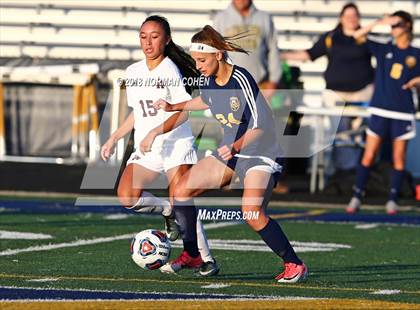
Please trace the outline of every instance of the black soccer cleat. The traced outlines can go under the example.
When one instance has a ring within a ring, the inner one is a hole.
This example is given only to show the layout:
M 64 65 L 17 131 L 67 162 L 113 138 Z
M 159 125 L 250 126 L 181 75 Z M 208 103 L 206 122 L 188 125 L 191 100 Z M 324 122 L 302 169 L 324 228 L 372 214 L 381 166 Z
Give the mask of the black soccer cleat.
M 203 262 L 199 270 L 199 273 L 200 275 L 205 277 L 217 275 L 220 269 L 217 264 L 215 260 L 213 261 Z
M 173 212 L 168 216 L 163 216 L 165 220 L 165 226 L 166 234 L 168 238 L 170 241 L 174 241 L 178 239 L 180 234 L 180 231 L 175 218 L 174 212 Z

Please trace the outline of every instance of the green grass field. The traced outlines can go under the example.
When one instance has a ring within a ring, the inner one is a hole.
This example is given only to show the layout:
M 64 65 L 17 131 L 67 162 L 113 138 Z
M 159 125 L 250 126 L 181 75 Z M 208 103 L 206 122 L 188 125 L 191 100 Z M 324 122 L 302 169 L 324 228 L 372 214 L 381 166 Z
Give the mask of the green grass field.
M 217 277 L 201 278 L 188 269 L 177 275 L 165 275 L 157 271 L 143 271 L 132 262 L 129 251 L 130 238 L 125 236 L 149 228 L 163 228 L 163 221 L 158 217 L 129 216 L 118 219 L 106 219 L 110 214 L 84 213 L 68 215 L 0 213 L 0 231 L 8 231 L 50 234 L 52 239 L 36 240 L 0 239 L 0 287 L 15 287 L 104 290 L 111 291 L 197 293 L 220 294 L 248 294 L 256 296 L 289 296 L 358 299 L 420 303 L 420 231 L 418 226 L 389 225 L 383 224 L 366 229 L 358 229 L 356 224 L 304 222 L 289 220 L 280 223 L 292 242 L 339 244 L 343 246 L 330 252 L 316 251 L 299 253 L 309 268 L 310 275 L 306 282 L 294 285 L 279 285 L 274 280 L 274 276 L 282 270 L 280 260 L 271 252 L 221 250 L 212 251 L 222 269 Z M 259 239 L 244 223 L 225 227 L 208 228 L 207 238 L 228 240 Z M 105 237 L 117 237 L 101 243 L 68 247 L 68 243 Z M 60 248 L 40 251 L 32 247 L 51 244 L 65 244 Z M 26 252 L 8 255 L 12 249 L 26 249 Z M 180 248 L 174 248 L 172 258 L 180 253 Z

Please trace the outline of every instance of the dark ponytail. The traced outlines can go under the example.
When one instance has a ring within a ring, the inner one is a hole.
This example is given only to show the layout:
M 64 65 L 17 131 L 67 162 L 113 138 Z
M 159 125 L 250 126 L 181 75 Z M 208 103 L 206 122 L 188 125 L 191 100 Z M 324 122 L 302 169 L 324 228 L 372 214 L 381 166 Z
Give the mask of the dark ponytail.
M 191 56 L 184 51 L 181 47 L 174 43 L 172 39 L 169 42 L 166 46 L 164 51 L 164 55 L 170 58 L 176 65 L 184 78 L 196 78 L 200 76 L 200 72 L 196 69 L 194 61 Z M 171 31 L 170 26 L 166 18 L 158 15 L 153 15 L 146 18 L 142 25 L 142 26 L 147 22 L 152 21 L 160 24 L 164 31 L 167 36 L 171 37 Z M 186 90 L 191 94 L 193 90 L 189 85 L 185 85 Z
M 182 76 L 186 78 L 196 78 L 200 76 L 200 72 L 196 69 L 195 62 L 191 56 L 184 51 L 181 47 L 177 45 L 171 40 L 166 47 L 164 52 L 165 56 L 168 56 L 177 66 L 181 72 Z M 187 92 L 192 93 L 193 89 L 189 86 L 185 85 Z

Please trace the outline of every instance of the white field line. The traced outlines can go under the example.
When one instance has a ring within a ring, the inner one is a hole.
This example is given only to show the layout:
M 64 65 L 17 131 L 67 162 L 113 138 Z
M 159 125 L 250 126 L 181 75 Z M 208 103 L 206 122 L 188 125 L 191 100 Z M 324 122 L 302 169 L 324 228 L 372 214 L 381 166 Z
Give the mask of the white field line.
M 322 224 L 343 225 L 351 225 L 366 224 L 366 222 L 358 221 L 346 221 L 348 222 L 340 221 L 331 221 L 315 220 L 311 220 L 310 223 L 318 224 Z M 418 228 L 419 224 L 394 223 L 393 223 L 391 222 L 374 222 L 368 224 L 375 224 L 379 226 L 400 227 Z M 308 221 L 304 220 L 300 220 L 292 218 L 291 218 L 287 220 L 290 223 L 308 223 Z
M 134 215 L 122 213 L 115 213 L 117 214 L 112 214 L 106 215 L 105 214 L 104 219 L 109 220 L 117 220 L 126 219 Z
M 212 223 L 204 224 L 203 227 L 207 230 L 208 230 L 225 227 L 234 226 L 244 223 L 240 221 L 232 221 L 230 222 L 224 222 Z
M 125 234 L 121 235 L 112 237 L 106 237 L 86 240 L 82 239 L 71 242 L 44 245 L 36 246 L 32 246 L 27 248 L 15 249 L 10 249 L 0 252 L 0 256 L 8 256 L 26 252 L 30 252 L 45 251 L 63 248 L 74 247 L 85 245 L 89 245 L 103 243 L 132 238 L 135 234 Z
M 230 284 L 220 283 L 214 283 L 210 284 L 201 286 L 201 288 L 210 289 L 219 289 L 228 287 L 232 286 Z
M 38 278 L 36 279 L 29 279 L 25 281 L 27 282 L 54 282 L 60 280 L 59 278 Z
M 378 290 L 370 293 L 370 294 L 379 295 L 390 295 L 399 294 L 402 292 L 399 290 L 390 290 L 387 289 L 383 290 Z
M 281 201 L 271 200 L 268 207 L 289 207 L 291 206 L 300 208 L 333 209 L 340 209 L 344 210 L 348 204 L 340 203 L 325 203 L 319 202 L 297 201 Z M 74 198 L 76 198 L 75 205 L 78 206 L 116 206 L 120 205 L 118 198 L 110 196 L 76 195 L 75 193 Z M 219 205 L 225 207 L 237 206 L 238 210 L 242 203 L 242 197 L 225 197 L 221 196 L 219 197 L 195 197 L 194 202 L 197 207 L 204 206 L 212 206 Z M 362 206 L 364 210 L 383 210 L 383 205 L 371 205 L 367 204 Z M 418 209 L 411 205 L 398 206 L 400 211 L 415 211 Z M 162 199 L 169 200 L 169 197 L 159 197 Z
M 28 197 L 31 198 L 43 198 L 47 197 L 52 198 L 76 199 L 76 205 L 82 205 L 89 206 L 87 205 L 97 206 L 98 204 L 103 205 L 119 205 L 118 199 L 108 196 L 73 193 L 47 192 L 14 191 L 6 190 L 0 190 L 0 196 Z M 347 205 L 346 203 L 327 203 L 303 201 L 273 201 L 270 202 L 269 207 L 289 207 L 291 206 L 299 208 L 342 209 L 344 210 Z M 198 197 L 194 199 L 199 202 L 199 205 L 207 205 L 214 206 L 221 202 L 226 206 L 230 205 L 239 206 L 241 205 L 241 197 Z M 415 211 L 420 212 L 419 208 L 413 205 L 402 205 L 398 208 L 403 211 Z M 363 207 L 366 210 L 383 210 L 383 205 L 374 205 L 364 204 Z M 160 197 L 164 199 L 170 199 L 167 197 Z M 102 201 L 105 204 L 101 204 Z
M 224 250 L 243 251 L 266 252 L 271 252 L 271 249 L 261 240 L 238 240 L 216 239 L 208 239 L 209 245 L 212 250 Z M 335 251 L 339 249 L 350 249 L 351 246 L 342 244 L 328 243 L 306 242 L 297 242 L 291 241 L 292 247 L 293 245 L 295 251 L 300 253 L 309 252 L 328 252 Z M 182 241 L 178 240 L 172 243 L 172 247 L 177 248 L 182 248 L 183 246 Z
M 218 300 L 217 296 L 222 300 L 293 300 L 325 300 L 330 298 L 307 297 L 299 296 L 279 296 L 244 294 L 235 294 L 213 293 L 185 293 L 150 291 L 146 292 L 130 291 L 93 290 L 89 289 L 57 289 L 33 287 L 4 286 L 3 286 L 0 286 L 0 288 L 11 289 L 27 289 L 41 291 L 49 290 L 72 292 L 78 292 L 109 293 L 115 294 L 117 293 L 140 294 L 154 294 L 159 295 L 163 294 L 180 295 L 184 295 L 191 296 L 191 298 L 183 299 L 168 298 L 158 300 Z M 62 299 L 58 300 L 54 299 L 29 299 L 9 300 L 1 299 L 0 301 L 13 301 L 18 303 L 28 301 L 66 301 L 66 299 Z M 151 300 L 152 299 L 144 299 L 140 298 L 138 299 L 130 300 L 112 299 L 100 300 L 103 301 L 111 301 L 115 300 L 122 301 Z M 68 299 L 68 301 L 90 301 L 88 300 L 97 301 L 99 299 Z M 203 299 L 193 298 L 199 296 L 213 296 L 216 298 Z M 221 298 L 226 296 L 232 296 L 232 298 Z
M 14 231 L 8 231 L 0 230 L 0 239 L 18 239 L 23 240 L 21 239 L 30 240 L 49 239 L 53 238 L 52 236 L 48 234 L 36 233 L 18 232 Z
M 132 238 L 135 234 L 126 234 L 118 236 L 85 240 L 79 240 L 68 243 L 51 244 L 39 246 L 35 246 L 19 249 L 10 249 L 0 252 L 0 256 L 8 256 L 26 252 L 46 251 L 63 248 L 74 247 L 103 243 Z M 272 252 L 262 240 L 234 240 L 210 239 L 208 241 L 210 247 L 214 250 L 252 251 L 261 252 Z M 304 242 L 293 242 L 290 243 L 293 245 L 296 252 L 326 252 L 335 251 L 339 249 L 348 249 L 352 246 L 342 244 L 328 243 Z M 183 246 L 182 241 L 179 240 L 172 243 L 172 247 L 177 248 L 182 248 Z
M 27 248 L 15 249 L 8 249 L 0 252 L 0 256 L 6 256 L 15 255 L 21 253 L 29 252 L 46 251 L 63 248 L 74 247 L 85 245 L 89 245 L 103 243 L 112 242 L 118 240 L 129 239 L 133 237 L 135 233 L 131 234 L 126 234 L 117 236 L 109 237 L 104 237 L 93 239 L 82 239 L 70 242 L 33 246 Z M 239 224 L 241 222 L 223 222 L 219 223 L 213 223 L 204 225 L 204 229 L 212 229 L 235 225 Z
M 356 229 L 370 229 L 375 228 L 379 226 L 379 224 L 375 223 L 369 223 L 367 224 L 359 224 L 354 227 Z

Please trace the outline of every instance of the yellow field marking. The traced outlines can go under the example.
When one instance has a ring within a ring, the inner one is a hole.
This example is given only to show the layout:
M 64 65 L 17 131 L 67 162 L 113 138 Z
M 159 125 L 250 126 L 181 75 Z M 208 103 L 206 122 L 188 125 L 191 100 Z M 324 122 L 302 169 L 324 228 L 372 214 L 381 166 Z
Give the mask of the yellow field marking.
M 58 276 L 58 280 L 85 281 L 98 281 L 121 282 L 138 282 L 143 283 L 147 282 L 152 283 L 179 284 L 206 285 L 215 283 L 215 281 L 185 280 L 171 280 L 136 278 L 118 278 L 100 277 L 78 276 Z M 301 284 L 296 284 L 285 286 L 278 284 L 269 284 L 238 281 L 225 281 L 221 278 L 220 281 L 231 286 L 254 287 L 262 287 L 282 289 L 282 288 L 289 289 L 291 288 L 296 289 L 303 289 L 325 291 L 338 291 L 361 292 L 373 292 L 378 290 L 378 288 L 356 288 L 334 287 L 320 287 L 308 286 Z M 0 278 L 30 279 L 51 277 L 51 275 L 47 276 L 31 275 L 5 274 L 0 274 Z M 400 294 L 411 294 L 420 295 L 420 291 L 409 291 L 401 290 Z
M 266 309 L 291 309 L 295 310 L 306 309 L 322 309 L 324 310 L 335 309 L 397 309 L 406 310 L 419 309 L 419 304 L 414 304 L 393 302 L 361 300 L 355 299 L 315 299 L 313 300 L 269 300 L 241 301 L 149 301 L 77 301 L 73 302 L 65 301 L 51 302 L 53 301 L 39 302 L 0 302 L 0 305 L 3 310 L 16 309 L 24 310 L 29 309 L 33 310 L 42 309 L 60 310 L 89 309 L 98 309 L 102 310 L 111 309 L 122 309 L 126 310 L 137 309 L 169 309 L 174 310 L 183 309 L 241 309 L 253 309 L 257 310 Z
M 273 214 L 269 216 L 273 219 L 278 219 L 293 218 L 307 216 L 315 216 L 326 213 L 328 211 L 324 210 L 314 210 L 303 213 L 295 213 L 277 214 Z

